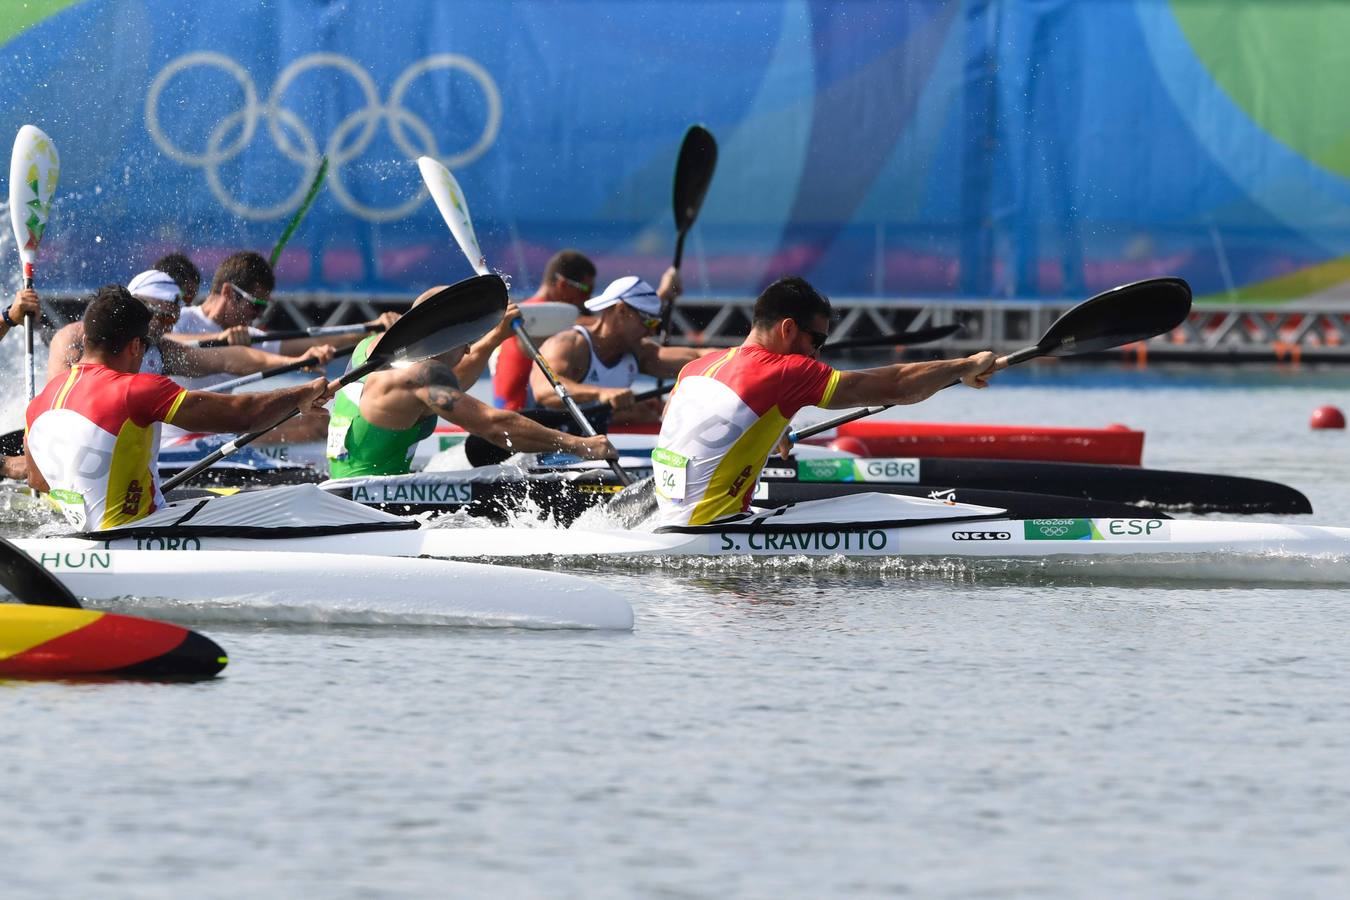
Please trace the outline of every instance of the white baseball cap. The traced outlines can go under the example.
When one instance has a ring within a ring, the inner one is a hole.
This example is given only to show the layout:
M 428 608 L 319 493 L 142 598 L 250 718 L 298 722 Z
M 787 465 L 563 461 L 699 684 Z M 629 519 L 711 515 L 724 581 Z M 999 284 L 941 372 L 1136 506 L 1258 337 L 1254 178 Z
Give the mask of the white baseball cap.
M 620 302 L 624 303 L 649 316 L 661 316 L 662 308 L 661 300 L 656 291 L 651 285 L 637 276 L 631 275 L 619 278 L 611 282 L 601 294 L 586 301 L 585 306 L 588 311 L 597 313 Z
M 127 286 L 128 292 L 138 299 L 163 303 L 172 303 L 182 306 L 181 290 L 171 276 L 161 271 L 152 269 L 142 272 L 134 277 Z

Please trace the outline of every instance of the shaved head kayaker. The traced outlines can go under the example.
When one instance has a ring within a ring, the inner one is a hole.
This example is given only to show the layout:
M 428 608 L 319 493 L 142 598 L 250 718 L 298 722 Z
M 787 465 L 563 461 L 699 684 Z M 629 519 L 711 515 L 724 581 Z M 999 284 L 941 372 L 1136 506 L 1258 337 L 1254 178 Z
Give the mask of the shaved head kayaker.
M 197 432 L 247 431 L 269 425 L 297 407 L 305 414 L 321 413 L 333 387 L 323 377 L 301 386 L 274 391 L 232 395 L 186 390 L 163 375 L 140 373 L 143 358 L 152 346 L 152 310 L 119 285 L 107 285 L 98 292 L 84 314 L 84 351 L 78 363 L 48 384 L 27 407 L 25 449 L 30 487 L 48 494 L 75 528 L 106 528 L 136 521 L 163 505 L 158 476 L 159 423 L 173 423 Z
M 631 386 L 639 373 L 673 379 L 684 366 L 709 351 L 687 347 L 663 347 L 650 337 L 660 326 L 663 304 L 673 302 L 682 291 L 678 271 L 671 266 L 664 274 L 659 289 L 633 274 L 613 281 L 600 295 L 585 302 L 585 309 L 598 318 L 587 324 L 579 324 L 546 340 L 539 351 L 577 403 L 598 402 L 608 404 L 616 411 L 614 422 L 654 422 L 660 419 L 660 402 L 656 400 L 636 407 Z M 530 376 L 530 389 L 536 403 L 547 408 L 562 408 L 562 403 L 544 373 L 537 368 Z
M 605 437 L 576 437 L 548 428 L 514 412 L 488 406 L 465 393 L 482 372 L 490 352 L 512 335 L 511 321 L 520 315 L 516 306 L 509 306 L 500 324 L 471 347 L 463 346 L 411 365 L 372 373 L 339 390 L 330 419 L 327 452 L 331 478 L 407 474 L 417 443 L 433 433 L 438 416 L 512 452 L 566 452 L 585 459 L 615 458 L 616 453 Z M 349 364 L 352 369 L 364 364 L 382 335 L 373 335 L 358 344 Z M 442 291 L 441 286 L 420 294 L 414 306 Z
M 653 455 L 659 526 L 704 525 L 748 512 L 755 485 L 770 454 L 786 433 L 791 418 L 804 406 L 838 409 L 877 404 L 910 404 L 920 402 L 956 380 L 980 389 L 1003 364 L 992 352 L 981 352 L 965 358 L 902 364 L 843 373 L 817 359 L 829 333 L 831 309 L 829 302 L 801 277 L 785 276 L 767 287 L 756 300 L 752 330 L 741 346 L 709 355 L 684 366 L 672 394 Z

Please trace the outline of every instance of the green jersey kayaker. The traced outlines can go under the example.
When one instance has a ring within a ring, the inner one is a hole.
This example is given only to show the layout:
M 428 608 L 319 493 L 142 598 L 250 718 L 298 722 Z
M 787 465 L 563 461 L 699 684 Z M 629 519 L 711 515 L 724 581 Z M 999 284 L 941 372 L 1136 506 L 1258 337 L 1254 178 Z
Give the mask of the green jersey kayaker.
M 480 375 L 490 352 L 513 335 L 510 324 L 520 313 L 512 304 L 498 327 L 476 342 L 406 367 L 378 371 L 342 388 L 337 395 L 329 423 L 327 454 L 332 478 L 408 473 L 416 444 L 433 433 L 437 418 L 442 418 L 482 438 L 514 452 L 564 452 L 586 459 L 616 458 L 616 452 L 605 436 L 579 437 L 551 429 L 516 413 L 484 404 L 465 392 Z M 359 343 L 351 358 L 350 367 L 362 366 L 382 335 L 374 335 Z M 437 286 L 417 297 L 414 307 L 443 289 Z

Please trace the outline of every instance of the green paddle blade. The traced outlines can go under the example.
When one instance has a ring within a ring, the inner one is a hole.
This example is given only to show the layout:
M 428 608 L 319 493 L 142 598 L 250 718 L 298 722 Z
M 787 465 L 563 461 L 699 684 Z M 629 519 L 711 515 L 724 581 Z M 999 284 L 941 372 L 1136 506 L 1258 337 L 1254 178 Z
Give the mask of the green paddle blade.
M 0 538 L 0 584 L 21 602 L 29 604 L 75 608 L 81 608 L 79 601 L 60 581 L 37 562 L 7 540 Z

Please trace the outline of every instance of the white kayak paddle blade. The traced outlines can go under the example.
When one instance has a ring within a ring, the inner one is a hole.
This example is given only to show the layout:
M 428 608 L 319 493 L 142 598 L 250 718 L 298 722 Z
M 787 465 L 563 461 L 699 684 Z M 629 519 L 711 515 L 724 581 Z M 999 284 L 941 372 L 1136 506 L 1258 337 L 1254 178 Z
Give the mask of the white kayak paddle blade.
M 60 159 L 54 143 L 42 130 L 32 125 L 24 125 L 15 139 L 11 160 L 9 190 L 9 206 L 12 226 L 19 252 L 25 267 L 25 276 L 31 278 L 31 267 L 49 219 L 51 204 L 60 174 Z
M 527 334 L 536 341 L 543 340 L 569 328 L 575 324 L 580 311 L 571 304 L 560 302 L 526 303 L 520 307 L 522 322 Z
M 455 178 L 444 165 L 429 157 L 423 156 L 418 159 L 418 166 L 427 189 L 460 248 L 479 275 L 488 274 L 489 270 L 475 234 L 464 194 Z

